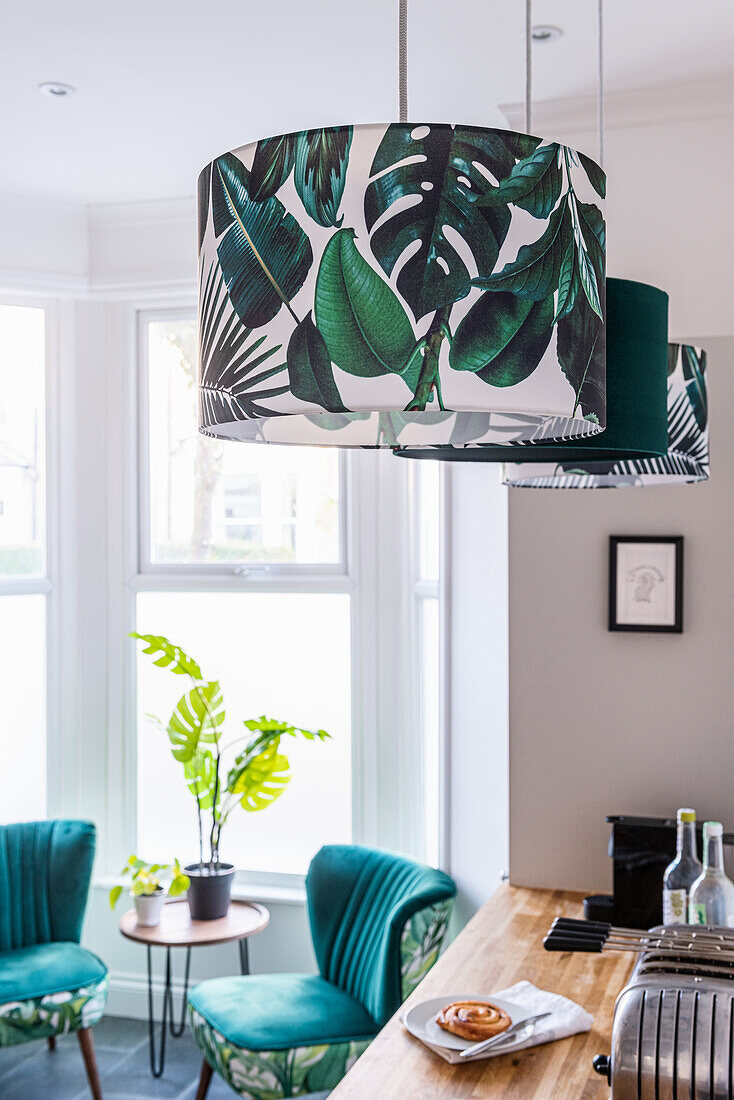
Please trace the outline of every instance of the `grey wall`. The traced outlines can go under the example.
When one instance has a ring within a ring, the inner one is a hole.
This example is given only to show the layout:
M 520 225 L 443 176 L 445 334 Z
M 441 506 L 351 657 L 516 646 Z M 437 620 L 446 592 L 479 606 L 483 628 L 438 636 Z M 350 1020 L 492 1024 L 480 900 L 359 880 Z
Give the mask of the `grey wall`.
M 734 552 L 734 338 L 695 339 L 709 350 L 712 470 L 710 483 L 694 486 L 608 491 L 510 490 L 510 858 L 513 883 L 599 891 L 611 887 L 605 813 L 670 814 L 683 804 L 734 829 Z M 609 534 L 681 534 L 685 536 L 684 629 L 683 635 L 610 633 L 606 625 Z

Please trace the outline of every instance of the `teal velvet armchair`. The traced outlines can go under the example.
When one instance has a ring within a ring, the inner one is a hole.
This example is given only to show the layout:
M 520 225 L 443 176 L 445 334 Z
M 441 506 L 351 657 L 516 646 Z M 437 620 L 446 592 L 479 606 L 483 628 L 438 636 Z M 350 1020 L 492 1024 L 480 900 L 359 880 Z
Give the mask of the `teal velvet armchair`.
M 44 1037 L 53 1050 L 57 1034 L 77 1031 L 92 1094 L 95 1100 L 102 1100 L 90 1028 L 102 1018 L 107 996 L 107 968 L 94 954 L 79 946 L 95 850 L 96 832 L 93 823 L 57 820 L 0 826 L 0 1048 Z
M 436 961 L 443 941 L 455 891 L 454 882 L 442 872 L 386 852 L 353 846 L 326 846 L 313 858 L 306 880 L 309 920 L 319 975 L 281 974 L 215 979 L 201 983 L 189 993 L 189 1010 L 193 1033 L 205 1057 L 196 1100 L 204 1100 L 214 1069 L 240 1095 L 248 1100 L 278 1100 L 333 1088 Z

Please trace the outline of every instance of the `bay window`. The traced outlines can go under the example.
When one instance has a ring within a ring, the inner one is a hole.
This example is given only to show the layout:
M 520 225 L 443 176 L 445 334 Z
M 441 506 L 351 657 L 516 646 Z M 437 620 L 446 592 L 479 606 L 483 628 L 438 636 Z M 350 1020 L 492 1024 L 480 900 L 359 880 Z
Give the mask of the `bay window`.
M 47 758 L 46 648 L 49 589 L 46 547 L 46 329 L 44 308 L 28 305 L 0 304 L 0 665 L 3 690 L 3 760 L 0 769 L 0 821 L 5 822 L 45 816 L 47 800 L 46 764 Z
M 128 632 L 163 634 L 195 656 L 207 677 L 220 680 L 227 708 L 225 742 L 244 732 L 243 720 L 263 715 L 329 731 L 327 742 L 290 741 L 282 747 L 290 759 L 292 779 L 283 796 L 263 813 L 233 813 L 223 837 L 222 857 L 237 864 L 241 882 L 296 887 L 321 843 L 368 843 L 436 861 L 440 860 L 441 661 L 439 471 L 435 463 L 411 463 L 377 452 L 220 442 L 197 432 L 196 332 L 193 307 L 138 311 L 122 303 L 61 303 L 54 311 L 63 387 L 58 393 L 59 455 L 50 468 L 65 487 L 59 553 L 49 554 L 47 534 L 47 311 L 34 304 L 0 305 L 0 651 L 6 728 L 0 783 L 0 820 L 34 819 L 51 812 L 90 817 L 100 825 L 98 874 L 108 876 L 133 849 L 146 858 L 192 860 L 198 852 L 195 806 L 165 735 L 148 716 L 166 720 L 184 689 L 179 679 L 153 666 L 127 637 Z M 53 727 L 63 724 L 63 742 L 47 736 L 47 713 Z M 56 593 L 55 568 L 56 555 L 63 582 Z

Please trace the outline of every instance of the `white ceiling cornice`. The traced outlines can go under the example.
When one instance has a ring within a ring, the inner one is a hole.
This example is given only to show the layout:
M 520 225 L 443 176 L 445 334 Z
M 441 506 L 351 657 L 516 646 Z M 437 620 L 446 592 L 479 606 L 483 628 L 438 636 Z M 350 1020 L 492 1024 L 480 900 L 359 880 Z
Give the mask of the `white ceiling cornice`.
M 86 220 L 91 232 L 107 228 L 157 226 L 179 224 L 185 224 L 188 228 L 196 224 L 196 198 L 190 197 L 146 201 L 96 204 L 90 204 L 85 207 Z
M 605 129 L 623 129 L 674 123 L 729 118 L 734 115 L 734 79 L 728 78 L 709 83 L 668 85 L 645 89 L 610 93 L 605 96 L 604 107 Z M 549 137 L 557 131 L 574 133 L 597 132 L 597 96 L 585 96 L 553 99 L 534 102 L 532 110 L 532 131 Z M 524 105 L 516 103 L 502 106 L 513 127 L 523 129 Z

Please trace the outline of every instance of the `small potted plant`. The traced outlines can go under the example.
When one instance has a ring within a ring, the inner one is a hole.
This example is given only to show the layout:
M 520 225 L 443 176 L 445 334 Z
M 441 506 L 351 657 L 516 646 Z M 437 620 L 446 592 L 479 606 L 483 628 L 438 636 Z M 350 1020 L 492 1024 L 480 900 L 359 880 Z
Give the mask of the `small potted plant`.
M 171 876 L 167 892 L 168 896 L 173 897 L 181 895 L 189 888 L 190 880 L 182 871 L 178 859 L 171 865 L 149 864 L 132 854 L 121 873 L 125 877 L 130 877 L 131 883 L 129 892 L 134 901 L 138 926 L 153 927 L 159 924 L 162 905 L 167 893 L 160 878 Z M 109 895 L 110 909 L 114 908 L 124 888 L 121 883 L 112 888 Z
M 300 736 L 310 741 L 325 741 L 330 735 L 324 730 L 312 731 L 261 716 L 244 722 L 245 731 L 226 745 L 222 744 L 225 709 L 220 683 L 204 678 L 199 665 L 180 648 L 162 636 L 133 633 L 133 637 L 145 643 L 143 652 L 153 658 L 154 664 L 190 681 L 191 686 L 180 698 L 166 724 L 150 716 L 169 739 L 172 755 L 182 766 L 184 779 L 195 800 L 198 824 L 199 860 L 184 867 L 189 879 L 188 899 L 192 920 L 216 919 L 227 914 L 235 868 L 233 864 L 220 861 L 221 832 L 238 804 L 247 812 L 264 810 L 283 794 L 291 778 L 288 757 L 279 751 L 282 738 Z

